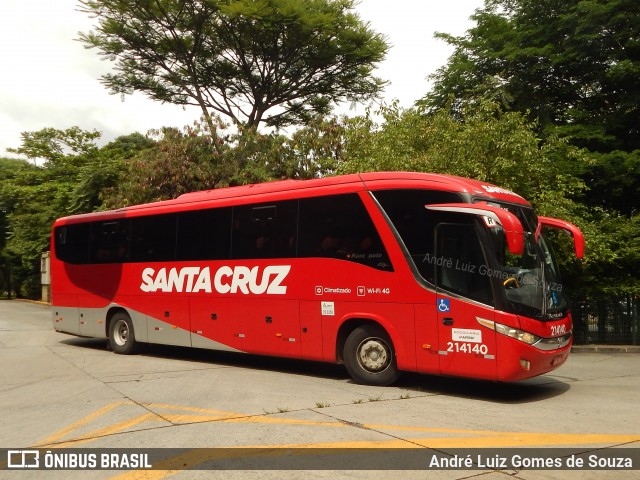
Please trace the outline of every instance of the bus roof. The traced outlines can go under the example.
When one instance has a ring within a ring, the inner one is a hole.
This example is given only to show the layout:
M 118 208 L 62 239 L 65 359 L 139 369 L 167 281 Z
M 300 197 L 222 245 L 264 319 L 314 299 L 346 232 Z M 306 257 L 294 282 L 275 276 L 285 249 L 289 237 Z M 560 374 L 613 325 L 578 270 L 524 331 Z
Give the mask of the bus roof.
M 472 196 L 529 206 L 527 201 L 515 193 L 488 183 L 466 178 L 449 175 L 409 172 L 371 172 L 328 177 L 310 180 L 284 180 L 186 193 L 175 199 L 137 205 L 109 211 L 77 215 L 59 219 L 58 222 L 65 223 L 69 221 L 73 223 L 96 218 L 119 218 L 153 212 L 157 214 L 190 209 L 195 204 L 210 206 L 238 203 L 238 199 L 242 199 L 241 203 L 282 200 L 313 196 L 319 194 L 338 194 L 369 190 L 406 189 L 429 189 L 462 193 L 466 193 Z

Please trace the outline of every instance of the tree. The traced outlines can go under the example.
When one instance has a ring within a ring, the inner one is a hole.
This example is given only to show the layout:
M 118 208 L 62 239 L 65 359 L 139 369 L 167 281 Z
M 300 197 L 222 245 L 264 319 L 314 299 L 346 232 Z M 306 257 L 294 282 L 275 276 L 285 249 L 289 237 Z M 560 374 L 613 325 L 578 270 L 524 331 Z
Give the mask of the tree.
M 3 158 L 0 158 L 0 298 L 6 292 L 9 299 L 10 298 L 16 284 L 15 280 L 16 274 L 21 277 L 23 273 L 20 268 L 20 259 L 6 248 L 9 238 L 13 236 L 13 231 L 11 223 L 11 214 L 14 209 L 16 200 L 15 195 L 15 179 L 23 174 L 27 171 L 38 168 L 23 160 Z
M 199 122 L 181 129 L 166 127 L 152 133 L 154 144 L 130 157 L 118 180 L 113 187 L 103 190 L 101 198 L 107 208 L 117 208 L 129 205 L 176 198 L 183 193 L 216 188 L 283 179 L 309 179 L 334 172 L 340 155 L 342 142 L 342 128 L 336 119 L 315 118 L 311 125 L 298 130 L 289 137 L 275 133 L 263 134 L 252 128 L 232 133 L 226 133 L 224 124 L 220 122 L 213 132 Z
M 580 199 L 592 206 L 611 206 L 629 215 L 640 210 L 640 180 L 637 173 L 640 169 L 640 62 L 640 3 L 634 0 L 487 0 L 483 9 L 479 9 L 472 18 L 477 22 L 463 37 L 437 34 L 456 49 L 447 64 L 434 75 L 434 89 L 418 103 L 428 112 L 447 107 L 458 113 L 465 106 L 488 98 L 500 100 L 506 108 L 524 113 L 537 122 L 540 134 L 551 133 L 568 138 L 572 144 L 590 150 L 590 162 L 565 165 L 583 178 L 589 188 L 589 194 Z M 615 192 L 615 198 L 610 198 L 610 192 Z
M 41 253 L 49 248 L 49 238 L 53 221 L 57 218 L 75 213 L 86 213 L 102 207 L 103 192 L 117 183 L 121 177 L 126 158 L 136 151 L 148 147 L 150 140 L 136 134 L 119 138 L 100 149 L 94 142 L 101 136 L 98 131 L 87 132 L 75 126 L 65 130 L 46 128 L 39 131 L 22 133 L 22 146 L 9 150 L 38 160 L 34 163 L 12 159 L 0 159 L 0 270 L 0 291 L 11 287 L 20 295 L 39 297 L 39 269 Z M 9 279 L 12 286 L 7 285 Z
M 24 161 L 8 160 L 5 165 L 14 165 L 11 170 L 4 170 L 9 174 L 0 181 L 0 204 L 3 211 L 6 242 L 1 248 L 1 254 L 13 287 L 19 296 L 39 296 L 39 274 L 40 254 L 48 249 L 51 226 L 55 218 L 70 214 L 77 185 L 78 171 L 86 161 L 98 152 L 95 142 L 101 133 L 83 131 L 76 126 L 65 130 L 46 128 L 39 131 L 23 133 L 21 147 L 8 150 L 38 161 L 33 164 Z
M 430 115 L 424 115 L 417 109 L 402 110 L 395 104 L 380 110 L 384 122 L 380 125 L 369 116 L 350 118 L 345 137 L 345 159 L 338 170 L 342 173 L 369 171 L 402 170 L 451 174 L 493 183 L 512 190 L 528 199 L 541 213 L 576 221 L 577 205 L 571 198 L 585 188 L 581 179 L 564 173 L 557 159 L 561 157 L 579 159 L 581 152 L 555 136 L 541 141 L 536 134 L 536 125 L 517 112 L 503 112 L 497 103 L 482 102 L 476 106 L 463 108 L 460 119 L 444 109 Z
M 477 24 L 463 36 L 457 37 L 441 33 L 437 35 L 456 49 L 447 64 L 432 77 L 435 81 L 433 90 L 420 102 L 431 111 L 446 107 L 453 100 L 453 109 L 457 110 L 464 104 L 487 96 L 502 99 L 511 109 L 527 113 L 537 122 L 542 132 L 552 127 L 555 133 L 570 137 L 575 145 L 601 152 L 616 150 L 632 151 L 640 148 L 640 88 L 637 80 L 640 73 L 640 3 L 634 0 L 486 0 L 485 6 L 471 17 Z
M 24 132 L 21 134 L 22 140 L 22 145 L 17 148 L 8 148 L 9 152 L 23 155 L 32 160 L 44 160 L 46 167 L 54 167 L 60 162 L 64 162 L 69 159 L 69 155 L 76 157 L 80 155 L 90 155 L 95 153 L 99 149 L 95 144 L 95 140 L 100 138 L 101 134 L 95 130 L 91 132 L 85 131 L 76 126 L 63 130 L 52 128 L 47 128 L 34 132 Z
M 153 99 L 176 104 L 198 106 L 212 131 L 215 123 L 212 111 L 230 118 L 236 126 L 257 127 L 262 123 L 278 127 L 308 121 L 314 114 L 326 114 L 335 102 L 364 100 L 376 97 L 385 83 L 371 75 L 375 65 L 383 59 L 388 47 L 383 37 L 373 31 L 352 12 L 354 0 L 83 0 L 81 11 L 97 17 L 96 31 L 80 34 L 80 40 L 89 48 L 96 47 L 104 57 L 115 62 L 115 73 L 104 75 L 101 82 L 114 93 L 127 94 L 139 91 Z
M 121 136 L 100 149 L 95 155 L 89 157 L 78 169 L 76 173 L 77 180 L 75 189 L 72 193 L 73 200 L 70 206 L 70 213 L 81 213 L 95 211 L 109 206 L 105 204 L 113 191 L 119 188 L 122 183 L 127 181 L 130 170 L 131 159 L 145 151 L 156 146 L 156 142 L 150 138 L 139 133 L 134 133 L 125 136 Z
M 219 180 L 215 175 L 220 162 L 220 155 L 215 145 L 219 138 L 204 133 L 200 124 L 181 129 L 167 127 L 149 133 L 154 139 L 154 144 L 130 157 L 116 184 L 104 192 L 105 204 L 106 208 L 118 208 L 131 205 L 175 198 L 184 193 L 216 187 Z

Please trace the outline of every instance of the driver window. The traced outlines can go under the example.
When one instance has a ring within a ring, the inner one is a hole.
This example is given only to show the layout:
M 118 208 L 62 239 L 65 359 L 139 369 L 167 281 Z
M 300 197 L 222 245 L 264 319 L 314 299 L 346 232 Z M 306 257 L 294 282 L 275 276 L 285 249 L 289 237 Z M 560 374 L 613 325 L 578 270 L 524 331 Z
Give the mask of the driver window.
M 490 280 L 491 270 L 487 268 L 484 255 L 475 229 L 472 224 L 452 224 L 440 223 L 436 229 L 436 255 L 438 260 L 436 264 L 436 275 L 438 287 L 482 303 L 493 305 Z

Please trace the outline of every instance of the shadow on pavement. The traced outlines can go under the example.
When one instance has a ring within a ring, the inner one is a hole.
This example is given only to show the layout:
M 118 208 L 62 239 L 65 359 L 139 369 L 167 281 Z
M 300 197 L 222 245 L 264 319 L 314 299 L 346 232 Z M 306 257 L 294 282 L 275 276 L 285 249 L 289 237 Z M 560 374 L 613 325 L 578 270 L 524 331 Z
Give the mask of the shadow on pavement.
M 404 373 L 392 387 L 430 395 L 442 395 L 511 404 L 538 402 L 564 394 L 571 388 L 570 384 L 573 379 L 547 375 L 512 383 L 505 383 L 411 373 Z M 262 356 L 229 352 L 160 345 L 140 344 L 139 354 L 155 358 L 172 359 L 197 363 L 280 372 L 286 374 L 290 374 L 352 382 L 343 366 L 311 361 Z M 106 350 L 106 340 L 89 338 L 71 337 L 60 342 L 66 345 L 95 350 Z

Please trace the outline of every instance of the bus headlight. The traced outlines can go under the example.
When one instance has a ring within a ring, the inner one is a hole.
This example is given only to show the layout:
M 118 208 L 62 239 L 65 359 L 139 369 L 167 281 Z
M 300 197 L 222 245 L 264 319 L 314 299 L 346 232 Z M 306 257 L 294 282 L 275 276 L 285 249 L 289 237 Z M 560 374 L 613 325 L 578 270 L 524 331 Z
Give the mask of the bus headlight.
M 495 330 L 500 333 L 528 344 L 532 345 L 540 340 L 540 337 L 533 334 L 529 332 L 524 331 L 510 327 L 497 323 L 495 323 Z

